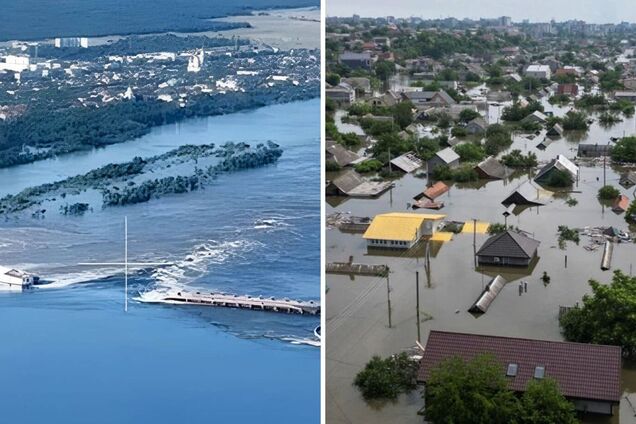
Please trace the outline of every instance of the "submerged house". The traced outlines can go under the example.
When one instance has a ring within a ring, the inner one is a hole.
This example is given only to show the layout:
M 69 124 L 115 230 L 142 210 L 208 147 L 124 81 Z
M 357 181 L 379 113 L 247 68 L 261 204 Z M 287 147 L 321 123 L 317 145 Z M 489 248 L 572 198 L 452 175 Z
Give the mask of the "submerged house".
M 417 377 L 418 382 L 426 383 L 430 377 L 432 370 L 445 360 L 455 357 L 468 361 L 480 355 L 487 354 L 492 356 L 499 365 L 501 374 L 506 376 L 508 388 L 518 393 L 522 393 L 527 389 L 529 381 L 547 378 L 555 379 L 562 395 L 572 402 L 577 411 L 600 414 L 612 415 L 614 406 L 619 404 L 621 396 L 621 377 L 622 359 L 620 347 L 603 345 L 529 339 L 462 333 L 432 330 L 429 334 L 420 364 Z
M 408 152 L 395 158 L 390 161 L 391 165 L 396 167 L 402 171 L 406 173 L 410 173 L 422 167 L 424 163 L 414 152 Z
M 502 201 L 502 204 L 507 207 L 513 205 L 536 206 L 542 206 L 546 204 L 549 197 L 548 192 L 537 186 L 531 181 L 526 181 L 520 185 Z
M 347 166 L 361 159 L 357 154 L 348 150 L 340 144 L 328 140 L 326 148 L 326 160 L 334 162 L 341 167 Z
M 476 253 L 479 265 L 512 266 L 518 266 L 525 267 L 529 266 L 531 261 L 537 256 L 537 252 L 540 242 L 527 236 L 520 232 L 509 230 L 493 236 L 488 239 Z
M 380 182 L 368 181 L 354 171 L 353 170 L 349 170 L 333 180 L 327 182 L 326 195 L 337 196 L 362 197 L 376 197 L 392 187 L 392 182 Z
M 395 213 L 378 214 L 374 217 L 369 227 L 364 234 L 363 237 L 367 242 L 368 247 L 395 249 L 408 249 L 412 247 L 424 237 L 431 237 L 435 234 L 439 219 L 443 219 L 446 215 L 440 214 Z
M 494 156 L 490 156 L 475 166 L 475 170 L 482 179 L 504 179 L 508 177 L 511 173 L 509 169 L 498 161 Z
M 39 282 L 39 277 L 20 270 L 10 268 L 0 267 L 0 291 L 21 291 L 29 289 Z
M 459 165 L 460 157 L 452 148 L 448 147 L 437 152 L 432 158 L 428 160 L 427 165 L 427 169 L 428 173 L 432 173 L 437 166 L 447 166 L 450 168 L 454 168 Z
M 563 135 L 564 131 L 563 127 L 558 123 L 557 123 L 549 129 L 546 134 L 547 135 L 551 137 L 560 137 Z
M 574 182 L 578 177 L 579 170 L 578 166 L 562 155 L 559 155 L 540 170 L 535 177 L 534 180 L 539 183 L 549 182 L 554 173 L 559 172 L 564 172 L 570 175 L 570 176 Z
M 488 127 L 488 123 L 486 121 L 483 117 L 477 117 L 470 121 L 466 125 L 466 131 L 470 134 L 481 134 L 485 133 Z
M 474 313 L 485 313 L 488 309 L 496 297 L 506 284 L 508 282 L 500 275 L 495 276 L 486 286 L 475 303 L 470 307 L 468 311 Z
M 578 157 L 599 157 L 608 156 L 611 154 L 612 146 L 608 144 L 578 144 Z
M 629 173 L 622 176 L 619 182 L 619 184 L 623 186 L 624 187 L 628 188 L 633 186 L 636 185 L 636 172 L 629 172 Z
M 629 198 L 622 194 L 614 201 L 612 208 L 613 211 L 617 213 L 622 213 L 626 211 L 629 207 Z
M 424 197 L 432 201 L 443 194 L 449 191 L 449 187 L 442 181 L 439 181 L 427 188 L 421 193 L 413 197 L 415 200 L 419 200 Z

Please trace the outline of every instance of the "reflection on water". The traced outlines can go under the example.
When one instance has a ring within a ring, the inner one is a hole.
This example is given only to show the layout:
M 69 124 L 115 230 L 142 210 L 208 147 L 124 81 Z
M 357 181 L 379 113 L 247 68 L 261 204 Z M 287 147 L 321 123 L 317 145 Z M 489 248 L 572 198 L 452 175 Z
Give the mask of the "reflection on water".
M 388 265 L 391 270 L 388 282 L 381 278 L 327 275 L 326 313 L 327 351 L 327 419 L 331 422 L 420 423 L 422 418 L 415 414 L 422 404 L 416 396 L 401 396 L 397 402 L 378 405 L 368 405 L 352 385 L 353 377 L 375 353 L 385 356 L 414 346 L 418 336 L 425 341 L 430 329 L 480 333 L 516 337 L 561 340 L 558 322 L 558 307 L 573 305 L 590 291 L 588 279 L 610 282 L 611 272 L 600 270 L 602 249 L 588 251 L 583 247 L 591 244 L 590 237 L 582 236 L 579 245 L 568 242 L 565 251 L 559 248 L 557 228 L 561 224 L 576 228 L 614 226 L 621 230 L 629 229 L 623 217 L 612 212 L 599 202 L 596 195 L 604 180 L 617 187 L 622 167 L 607 166 L 604 174 L 602 162 L 581 163 L 580 178 L 571 192 L 562 191 L 553 195 L 544 207 L 518 208 L 508 219 L 508 223 L 529 232 L 541 242 L 538 259 L 527 269 L 475 268 L 473 257 L 473 234 L 455 234 L 452 240 L 431 248 L 430 267 L 426 260 L 426 249 L 420 245 L 408 252 L 382 251 L 368 248 L 360 234 L 347 234 L 334 229 L 327 229 L 326 261 L 346 261 L 351 254 L 357 262 Z M 530 176 L 519 172 L 506 181 L 484 181 L 466 184 L 452 184 L 449 192 L 438 199 L 446 205 L 441 211 L 451 221 L 466 221 L 474 218 L 493 223 L 503 223 L 505 207 L 501 203 L 510 192 Z M 589 130 L 557 139 L 544 150 L 535 148 L 545 138 L 545 131 L 531 138 L 526 134 L 515 133 L 512 148 L 535 153 L 543 164 L 560 154 L 575 158 L 578 143 L 607 143 L 613 138 L 636 132 L 636 117 L 630 117 L 609 128 L 602 128 L 595 121 Z M 407 211 L 406 206 L 428 181 L 407 174 L 395 182 L 395 187 L 376 199 L 327 198 L 326 213 L 349 212 L 355 216 L 370 216 L 391 211 Z M 509 282 L 493 302 L 487 313 L 476 319 L 467 311 L 489 280 L 499 273 Z M 636 260 L 636 244 L 621 243 L 615 246 L 612 268 L 630 272 Z M 623 424 L 636 422 L 628 403 L 622 399 L 619 413 L 613 417 L 587 418 L 585 422 Z M 627 363 L 622 372 L 623 391 L 636 403 L 636 369 Z M 570 107 L 552 107 L 545 99 L 546 109 L 561 117 Z M 416 271 L 420 277 L 420 309 L 416 309 Z M 488 236 L 477 234 L 477 247 L 481 246 Z M 551 278 L 550 284 L 544 284 L 541 277 L 545 271 Z M 518 288 L 521 280 L 528 284 L 520 296 Z M 577 206 L 567 206 L 568 196 L 578 201 Z M 634 193 L 621 187 L 622 192 L 633 199 Z M 491 116 L 500 106 L 489 106 Z

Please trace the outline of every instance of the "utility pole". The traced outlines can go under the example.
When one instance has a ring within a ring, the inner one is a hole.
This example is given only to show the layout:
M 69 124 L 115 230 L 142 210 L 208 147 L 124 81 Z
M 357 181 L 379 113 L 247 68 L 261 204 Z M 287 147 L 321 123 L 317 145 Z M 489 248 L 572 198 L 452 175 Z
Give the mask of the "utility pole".
M 477 268 L 477 264 L 476 247 L 476 227 L 477 219 L 474 218 L 473 221 L 474 226 L 473 231 L 473 239 L 474 259 L 474 264 L 475 268 Z
M 390 293 L 389 274 L 387 271 L 386 281 L 387 287 L 387 295 L 388 315 L 388 325 L 390 329 L 392 325 L 391 322 L 391 310 Z
M 420 321 L 420 317 L 419 296 L 419 273 L 420 272 L 416 271 L 416 308 L 417 330 L 417 334 L 418 332 L 417 338 L 418 342 L 421 342 Z
M 388 160 L 389 172 L 391 175 L 392 171 L 391 156 L 390 147 L 388 149 Z
M 606 185 L 606 160 L 607 156 L 605 155 L 603 155 L 603 187 L 607 186 Z

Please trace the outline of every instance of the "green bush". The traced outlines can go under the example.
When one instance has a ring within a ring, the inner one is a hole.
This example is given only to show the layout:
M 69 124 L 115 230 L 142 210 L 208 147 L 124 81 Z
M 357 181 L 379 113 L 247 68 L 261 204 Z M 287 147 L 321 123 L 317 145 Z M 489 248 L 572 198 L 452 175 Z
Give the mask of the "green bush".
M 360 173 L 364 173 L 377 172 L 382 169 L 383 163 L 376 159 L 372 159 L 359 163 L 355 165 L 355 170 Z
M 607 185 L 598 190 L 598 198 L 602 200 L 613 200 L 617 198 L 620 194 L 620 191 L 616 188 L 612 186 L 608 185 Z
M 455 137 L 462 138 L 466 136 L 467 136 L 468 133 L 466 129 L 467 128 L 456 126 L 454 127 L 453 127 L 451 131 L 451 135 Z
M 366 365 L 364 369 L 357 374 L 354 381 L 354 385 L 359 389 L 365 399 L 376 399 L 380 398 L 391 399 L 396 399 L 399 394 L 404 392 L 408 392 L 416 388 L 416 375 L 418 367 L 418 363 L 410 359 L 404 352 L 384 359 L 378 356 L 374 356 Z
M 513 168 L 525 168 L 536 167 L 538 164 L 537 156 L 533 152 L 529 152 L 525 157 L 519 149 L 516 149 L 501 157 L 501 161 L 505 166 Z
M 484 159 L 486 155 L 484 149 L 480 146 L 473 143 L 465 143 L 457 145 L 452 149 L 460 156 L 461 161 L 470 162 L 478 162 Z

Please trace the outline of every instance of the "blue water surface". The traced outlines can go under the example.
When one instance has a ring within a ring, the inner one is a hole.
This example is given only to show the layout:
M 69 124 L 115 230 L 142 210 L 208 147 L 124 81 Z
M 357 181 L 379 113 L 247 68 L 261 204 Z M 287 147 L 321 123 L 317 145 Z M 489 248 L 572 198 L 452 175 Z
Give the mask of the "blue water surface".
M 82 217 L 66 217 L 51 211 L 44 220 L 34 219 L 25 214 L 0 222 L 0 265 L 24 268 L 52 281 L 51 285 L 26 293 L 0 295 L 0 423 L 124 423 L 319 422 L 320 400 L 320 349 L 300 343 L 311 339 L 319 318 L 252 311 L 148 304 L 131 300 L 127 314 L 123 310 L 123 274 L 117 267 L 82 267 L 79 262 L 123 260 L 123 217 L 128 216 L 130 260 L 166 261 L 174 264 L 166 269 L 133 270 L 129 281 L 131 299 L 142 293 L 165 289 L 220 290 L 233 293 L 319 300 L 320 296 L 319 100 L 313 100 L 160 127 L 147 136 L 125 144 L 3 171 L 0 187 L 3 194 L 19 191 L 30 178 L 37 183 L 71 175 L 97 164 L 162 153 L 181 144 L 238 141 L 255 143 L 270 139 L 280 144 L 285 152 L 276 165 L 224 175 L 201 192 L 175 195 L 135 206 L 97 210 Z

